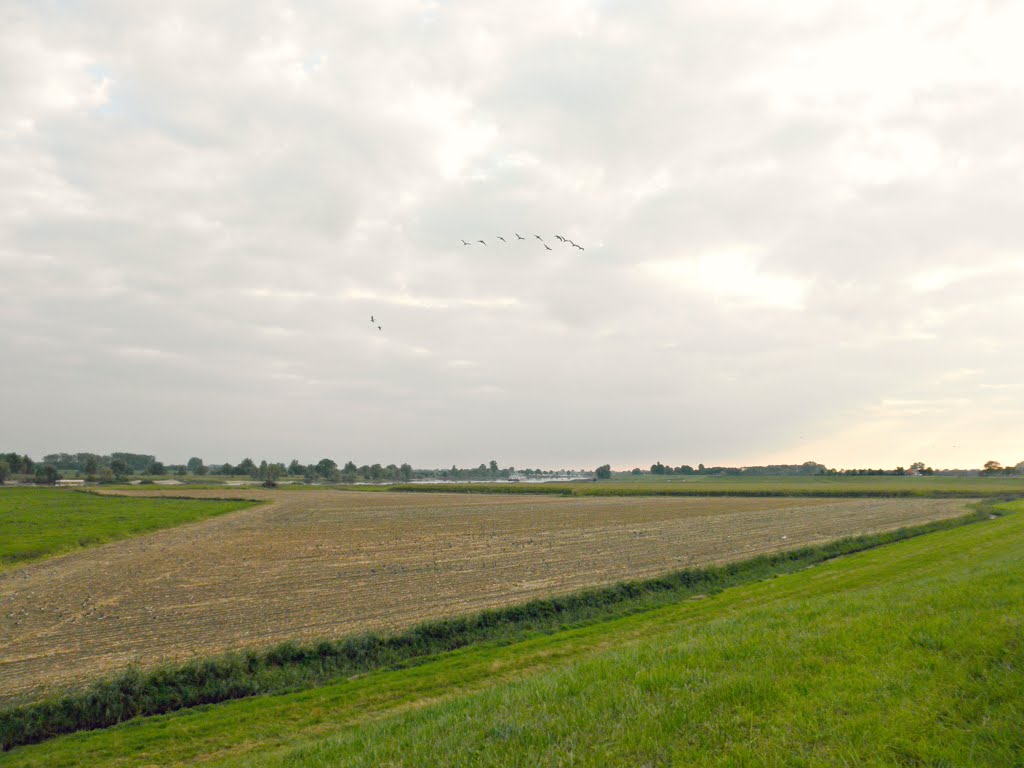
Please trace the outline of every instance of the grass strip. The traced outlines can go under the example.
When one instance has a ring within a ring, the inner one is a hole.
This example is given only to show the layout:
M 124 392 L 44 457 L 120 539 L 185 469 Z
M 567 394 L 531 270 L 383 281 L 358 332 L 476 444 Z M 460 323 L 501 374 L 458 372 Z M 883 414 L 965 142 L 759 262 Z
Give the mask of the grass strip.
M 650 496 L 687 497 L 769 497 L 856 498 L 1002 498 L 1019 491 L 1006 485 L 951 487 L 885 487 L 859 488 L 854 485 L 840 484 L 834 487 L 823 484 L 804 487 L 783 484 L 773 487 L 760 487 L 755 484 L 724 484 L 717 488 L 710 483 L 612 484 L 562 483 L 530 484 L 500 483 L 446 484 L 394 484 L 388 489 L 399 492 L 432 493 L 554 495 L 570 497 L 627 497 Z M 1024 492 L 1024 482 L 1017 487 Z
M 184 498 L 136 498 L 105 496 L 72 490 L 45 488 L 5 488 L 0 493 L 0 572 L 9 567 L 76 550 L 201 520 L 254 506 L 257 501 Z
M 265 650 L 237 652 L 178 665 L 145 670 L 130 669 L 85 688 L 0 712 L 0 748 L 6 750 L 19 745 L 37 743 L 58 735 L 110 726 L 130 719 L 261 694 L 281 693 L 320 685 L 357 674 L 393 667 L 415 659 L 489 641 L 513 642 L 538 633 L 547 633 L 662 606 L 692 595 L 714 593 L 725 588 L 790 573 L 830 559 L 928 533 L 978 521 L 999 513 L 992 502 L 982 502 L 968 515 L 887 532 L 846 538 L 815 547 L 805 547 L 718 566 L 683 570 L 658 578 L 625 583 L 478 613 L 469 616 L 428 622 L 396 634 L 368 634 L 307 644 L 284 643 Z

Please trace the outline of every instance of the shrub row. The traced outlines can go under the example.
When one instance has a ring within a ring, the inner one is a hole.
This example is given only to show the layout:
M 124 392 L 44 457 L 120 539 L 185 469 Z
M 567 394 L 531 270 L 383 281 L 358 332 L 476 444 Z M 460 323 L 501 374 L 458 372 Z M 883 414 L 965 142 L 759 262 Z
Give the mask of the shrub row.
M 368 671 L 416 663 L 426 657 L 485 641 L 513 641 L 540 632 L 553 632 L 570 626 L 604 620 L 664 605 L 695 594 L 707 594 L 729 587 L 800 570 L 828 559 L 927 533 L 981 520 L 993 513 L 992 502 L 985 502 L 969 515 L 879 534 L 851 537 L 815 547 L 805 547 L 718 566 L 683 570 L 658 578 L 631 582 L 515 605 L 462 617 L 424 623 L 402 633 L 362 635 L 301 645 L 289 642 L 258 651 L 237 652 L 178 665 L 144 670 L 132 668 L 79 690 L 0 711 L 0 748 L 7 750 L 19 745 L 35 743 L 63 734 L 111 726 L 129 719 L 261 694 L 281 693 L 311 687 Z

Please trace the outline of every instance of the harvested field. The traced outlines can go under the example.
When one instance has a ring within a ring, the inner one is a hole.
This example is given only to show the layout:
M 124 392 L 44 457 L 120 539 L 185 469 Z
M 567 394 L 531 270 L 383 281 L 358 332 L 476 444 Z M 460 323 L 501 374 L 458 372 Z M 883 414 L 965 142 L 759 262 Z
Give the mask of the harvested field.
M 274 503 L 0 573 L 0 703 L 105 674 L 132 663 L 150 665 L 247 646 L 407 626 L 419 621 L 559 593 L 868 532 L 874 532 L 963 514 L 964 500 L 916 499 L 664 498 L 577 498 L 314 491 L 298 494 L 236 489 L 232 491 L 189 491 L 188 496 L 269 499 Z

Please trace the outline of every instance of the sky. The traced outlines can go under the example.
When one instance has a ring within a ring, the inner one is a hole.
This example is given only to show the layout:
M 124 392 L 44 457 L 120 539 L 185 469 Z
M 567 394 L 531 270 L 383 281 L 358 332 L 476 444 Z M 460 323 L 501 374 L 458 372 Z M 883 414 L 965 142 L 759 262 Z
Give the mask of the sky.
M 337 2 L 206 0 L 156 5 L 125 0 L 0 0 L 0 451 L 135 451 L 173 462 L 300 459 L 471 466 L 495 459 L 503 466 L 563 468 L 815 462 L 837 467 L 967 467 L 1024 461 L 1024 47 L 1024 4 L 992 0 L 866 0 L 827 2 L 553 0 L 530 7 L 512 0 Z

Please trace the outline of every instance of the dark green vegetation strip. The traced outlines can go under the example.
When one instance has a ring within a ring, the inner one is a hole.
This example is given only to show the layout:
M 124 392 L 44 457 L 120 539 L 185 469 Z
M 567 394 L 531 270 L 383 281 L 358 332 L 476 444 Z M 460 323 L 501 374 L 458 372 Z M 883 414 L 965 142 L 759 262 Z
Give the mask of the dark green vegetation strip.
M 612 618 L 669 604 L 689 595 L 713 593 L 725 588 L 803 569 L 831 558 L 987 518 L 995 507 L 986 502 L 966 516 L 878 534 L 852 537 L 815 547 L 806 547 L 719 566 L 685 570 L 654 579 L 626 583 L 420 625 L 402 633 L 386 635 L 370 634 L 304 645 L 285 643 L 264 651 L 241 652 L 147 671 L 129 670 L 75 693 L 0 711 L 0 748 L 39 742 L 60 734 L 105 727 L 137 717 L 256 695 L 295 690 L 486 641 L 515 641 L 539 632 L 554 632 L 566 627 Z
M 962 498 L 1001 497 L 1024 494 L 1024 478 L 950 477 L 828 477 L 789 478 L 761 477 L 739 478 L 659 479 L 617 480 L 593 482 L 405 484 L 391 485 L 392 490 L 407 492 L 518 494 L 549 494 L 569 496 L 669 496 L 824 497 L 931 498 Z
M 223 500 L 107 497 L 64 489 L 32 488 L 2 488 L 0 492 L 0 570 L 8 566 L 151 532 L 160 529 L 200 520 L 253 506 L 256 502 Z

